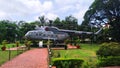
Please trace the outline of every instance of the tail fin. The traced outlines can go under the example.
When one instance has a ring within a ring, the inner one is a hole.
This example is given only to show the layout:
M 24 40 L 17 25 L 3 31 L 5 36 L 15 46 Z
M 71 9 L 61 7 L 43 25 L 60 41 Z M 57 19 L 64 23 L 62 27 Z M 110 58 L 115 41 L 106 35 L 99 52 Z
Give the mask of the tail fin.
M 97 35 L 98 34 L 102 31 L 103 27 L 101 28 L 96 32 L 93 34 Z

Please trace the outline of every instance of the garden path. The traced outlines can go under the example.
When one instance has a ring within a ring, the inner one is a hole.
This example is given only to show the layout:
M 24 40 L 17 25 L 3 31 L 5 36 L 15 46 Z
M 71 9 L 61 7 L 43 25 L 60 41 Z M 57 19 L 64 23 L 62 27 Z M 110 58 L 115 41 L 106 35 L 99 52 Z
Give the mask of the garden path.
M 48 68 L 48 52 L 47 48 L 38 48 L 34 49 L 27 51 L 22 54 L 21 54 L 10 61 L 7 62 L 0 67 L 1 68 Z

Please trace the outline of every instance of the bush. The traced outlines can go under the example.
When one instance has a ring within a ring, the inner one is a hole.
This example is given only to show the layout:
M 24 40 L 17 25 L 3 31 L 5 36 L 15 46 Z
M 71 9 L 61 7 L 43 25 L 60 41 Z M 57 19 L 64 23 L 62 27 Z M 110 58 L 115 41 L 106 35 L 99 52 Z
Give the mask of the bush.
M 29 49 L 27 50 L 30 50 L 30 47 L 32 43 L 31 41 L 25 40 L 24 42 L 25 46 Z
M 2 43 L 3 46 L 6 46 L 7 42 L 7 40 L 3 40 Z
M 116 57 L 111 56 L 111 57 L 99 59 L 101 60 L 98 62 L 98 66 L 103 66 L 101 67 L 108 66 L 120 66 L 120 56 L 116 56 Z
M 56 66 L 58 68 L 80 68 L 81 67 L 83 62 L 85 61 L 81 59 L 68 59 L 64 58 L 66 59 L 62 58 L 58 58 L 60 59 L 54 59 L 53 62 L 53 66 Z
M 61 56 L 59 52 L 52 52 L 52 57 L 57 58 L 59 58 Z
M 120 44 L 118 43 L 112 42 L 110 43 L 103 43 L 100 47 L 96 53 L 98 57 L 99 60 L 98 65 L 99 66 L 120 66 Z
M 103 43 L 100 47 L 97 52 L 96 51 L 97 56 L 102 57 L 115 56 L 120 56 L 120 44 L 113 42 L 109 43 Z
M 15 43 L 18 48 L 20 44 L 20 43 L 21 42 L 17 41 Z
M 70 39 L 66 39 L 64 42 L 67 44 L 71 43 L 71 40 Z
M 98 62 L 95 58 L 97 57 L 88 57 L 85 61 L 83 65 L 82 64 L 82 68 L 99 68 L 97 66 L 97 62 Z

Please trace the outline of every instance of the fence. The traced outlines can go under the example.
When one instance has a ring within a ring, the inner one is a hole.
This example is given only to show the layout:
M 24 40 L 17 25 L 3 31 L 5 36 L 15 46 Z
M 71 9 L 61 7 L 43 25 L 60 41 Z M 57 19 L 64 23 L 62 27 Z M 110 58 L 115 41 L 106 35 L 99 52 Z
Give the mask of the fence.
M 9 48 L 4 51 L 0 50 L 0 65 L 1 65 L 7 61 L 11 60 L 11 59 L 20 54 L 27 50 L 27 47 L 23 46 L 21 46 L 19 47 Z

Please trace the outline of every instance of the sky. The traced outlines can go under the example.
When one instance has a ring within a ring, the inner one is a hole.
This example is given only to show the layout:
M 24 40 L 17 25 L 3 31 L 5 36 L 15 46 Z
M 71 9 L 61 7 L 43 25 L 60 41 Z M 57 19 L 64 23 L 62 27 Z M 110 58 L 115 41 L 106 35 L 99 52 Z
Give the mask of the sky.
M 62 20 L 66 19 L 64 18 L 71 15 L 77 18 L 78 20 L 78 24 L 81 24 L 83 20 L 83 17 L 85 13 L 88 9 L 90 5 L 95 1 L 93 0 L 0 0 L 0 20 L 4 20 L 17 21 L 25 21 L 29 22 L 38 20 L 39 15 L 40 16 L 44 16 L 43 15 L 49 20 L 53 20 L 57 18 L 55 17 L 59 17 Z

